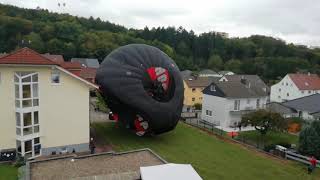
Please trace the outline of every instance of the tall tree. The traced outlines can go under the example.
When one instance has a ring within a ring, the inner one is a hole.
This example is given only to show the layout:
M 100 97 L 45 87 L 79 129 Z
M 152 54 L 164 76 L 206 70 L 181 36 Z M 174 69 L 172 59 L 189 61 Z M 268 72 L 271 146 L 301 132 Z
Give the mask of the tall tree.
M 218 55 L 213 55 L 209 58 L 207 67 L 211 69 L 213 69 L 217 71 L 222 70 L 223 68 L 223 62 L 220 56 Z

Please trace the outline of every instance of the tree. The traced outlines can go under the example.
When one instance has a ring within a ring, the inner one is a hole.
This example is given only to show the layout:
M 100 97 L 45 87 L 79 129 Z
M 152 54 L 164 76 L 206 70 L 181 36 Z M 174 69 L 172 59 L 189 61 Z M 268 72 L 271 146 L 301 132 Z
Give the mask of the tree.
M 196 110 L 201 110 L 202 108 L 202 104 L 198 103 L 196 103 L 195 102 L 194 107 Z
M 38 52 L 43 53 L 44 51 L 44 43 L 40 35 L 36 33 L 32 32 L 31 33 L 23 37 L 23 40 L 27 42 L 29 42 L 31 43 L 27 46 L 37 51 Z
M 234 59 L 230 59 L 232 60 L 227 61 L 225 65 L 225 69 L 231 71 L 235 73 L 239 73 L 239 74 L 243 72 L 241 72 L 241 68 L 242 62 L 240 60 Z
M 213 55 L 209 58 L 208 63 L 208 68 L 216 70 L 221 70 L 223 67 L 223 62 L 220 56 L 218 55 Z
M 256 130 L 260 132 L 261 135 L 266 135 L 269 130 L 283 131 L 283 130 L 287 129 L 287 123 L 285 119 L 278 113 L 271 112 L 263 109 L 256 111 L 245 115 L 242 117 L 241 124 L 245 126 L 249 125 L 253 126 Z
M 320 121 L 313 121 L 310 125 L 306 127 L 300 132 L 299 139 L 299 151 L 303 154 L 311 156 L 313 155 L 319 159 L 320 157 Z

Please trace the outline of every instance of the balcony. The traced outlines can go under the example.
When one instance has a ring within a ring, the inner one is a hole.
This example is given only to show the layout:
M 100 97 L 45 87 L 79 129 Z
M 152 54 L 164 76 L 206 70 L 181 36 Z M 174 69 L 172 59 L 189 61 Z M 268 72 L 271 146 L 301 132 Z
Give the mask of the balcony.
M 250 108 L 246 108 L 241 110 L 230 110 L 230 114 L 235 115 L 243 115 L 254 111 L 257 110 L 251 107 Z

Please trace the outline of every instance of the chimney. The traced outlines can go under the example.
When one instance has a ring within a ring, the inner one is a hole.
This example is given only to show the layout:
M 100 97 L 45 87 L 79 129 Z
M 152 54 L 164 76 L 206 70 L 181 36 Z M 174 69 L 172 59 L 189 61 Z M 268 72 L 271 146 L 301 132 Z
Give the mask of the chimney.
M 246 85 L 247 81 L 246 79 L 242 78 L 241 78 L 240 82 L 245 85 Z

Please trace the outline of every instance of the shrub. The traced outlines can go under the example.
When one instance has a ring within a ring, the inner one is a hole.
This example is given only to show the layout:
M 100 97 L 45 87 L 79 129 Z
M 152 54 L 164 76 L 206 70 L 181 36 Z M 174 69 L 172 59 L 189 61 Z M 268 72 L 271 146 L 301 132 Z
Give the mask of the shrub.
M 201 110 L 202 108 L 202 104 L 198 103 L 194 104 L 195 109 L 197 110 Z
M 311 124 L 311 125 L 305 127 L 301 132 L 299 138 L 299 152 L 306 155 L 311 156 L 315 156 L 316 158 L 320 158 L 320 121 L 313 121 Z

